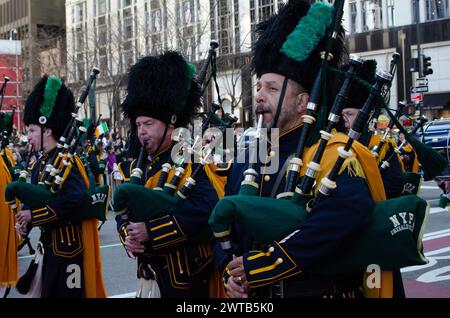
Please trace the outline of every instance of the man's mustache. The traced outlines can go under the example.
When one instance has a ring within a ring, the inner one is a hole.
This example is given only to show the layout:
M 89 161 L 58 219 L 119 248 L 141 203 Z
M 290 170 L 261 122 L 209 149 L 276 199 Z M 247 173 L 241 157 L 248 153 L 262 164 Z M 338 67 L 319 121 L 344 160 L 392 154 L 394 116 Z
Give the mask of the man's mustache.
M 271 113 L 272 111 L 271 107 L 269 105 L 257 104 L 255 108 L 255 113 L 258 114 Z

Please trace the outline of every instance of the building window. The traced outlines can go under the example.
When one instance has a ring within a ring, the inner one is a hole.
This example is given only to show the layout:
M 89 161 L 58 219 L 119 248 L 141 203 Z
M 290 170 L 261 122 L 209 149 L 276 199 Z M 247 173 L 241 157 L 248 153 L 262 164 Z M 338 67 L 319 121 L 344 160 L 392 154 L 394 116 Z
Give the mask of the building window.
M 448 0 L 426 0 L 426 16 L 427 20 L 433 20 L 445 18 L 449 16 L 448 11 Z
M 251 19 L 252 23 L 258 23 L 266 20 L 275 13 L 275 0 L 250 0 L 250 9 Z M 280 2 L 279 0 L 279 5 L 281 5 Z
M 187 1 L 183 1 L 178 3 L 177 6 L 177 25 L 181 26 L 182 25 L 187 25 L 191 24 L 195 22 L 194 0 L 189 0 Z
M 156 34 L 151 36 L 152 45 L 152 49 L 151 50 L 152 54 L 158 54 L 162 52 L 162 45 L 161 36 L 160 34 Z
M 162 50 L 162 33 L 164 29 L 163 22 L 163 9 L 161 5 L 159 0 L 151 0 L 149 6 L 145 5 L 146 29 L 148 30 L 147 35 L 145 39 L 146 47 L 146 52 L 150 54 L 159 54 Z
M 83 22 L 84 20 L 84 14 L 85 2 L 82 2 L 75 5 L 75 21 L 76 23 Z
M 151 15 L 151 31 L 154 32 L 161 32 L 162 30 L 162 18 L 161 9 L 155 9 L 157 10 L 152 10 Z
M 76 28 L 76 50 L 79 51 L 83 51 L 84 49 L 84 35 L 83 28 L 80 26 Z
M 219 43 L 221 43 L 220 50 L 222 54 L 228 54 L 232 52 L 232 45 L 230 28 L 231 24 L 231 9 L 229 5 L 229 0 L 219 0 L 218 7 L 218 19 L 219 39 Z
M 219 51 L 220 54 L 230 54 L 239 50 L 240 44 L 236 48 L 236 43 L 240 40 L 238 35 L 239 31 L 239 6 L 236 0 L 220 0 L 218 1 L 210 0 L 211 16 L 211 29 L 213 38 L 217 37 L 220 44 Z
M 106 48 L 100 48 L 99 51 L 99 60 L 100 70 L 105 71 L 108 69 L 108 63 L 107 52 Z
M 261 22 L 266 20 L 276 12 L 276 3 L 278 3 L 278 10 L 284 2 L 277 0 L 250 0 L 250 9 L 251 31 L 251 39 L 253 44 L 255 40 L 255 34 L 256 25 Z
M 234 0 L 234 38 L 235 42 L 234 44 L 236 53 L 240 52 L 241 43 L 240 42 L 240 38 L 239 19 L 239 5 L 238 0 Z
M 213 39 L 217 39 L 216 26 L 216 18 L 215 9 L 216 3 L 214 0 L 210 0 L 210 22 L 211 38 Z
M 274 12 L 275 4 L 273 0 L 258 0 L 258 13 L 259 11 L 258 18 L 259 22 L 267 20 L 270 16 L 274 14 Z
M 160 1 L 158 0 L 151 0 L 151 9 L 155 9 L 160 8 Z
M 106 24 L 104 23 L 101 24 L 101 19 L 99 19 L 98 34 L 98 45 L 102 46 L 106 45 L 108 41 L 108 37 L 107 28 Z M 103 22 L 105 20 L 104 18 L 106 17 L 102 17 L 103 19 L 102 18 Z
M 123 10 L 123 40 L 125 41 L 129 39 L 133 38 L 133 25 L 132 12 L 130 8 Z
M 123 71 L 124 72 L 126 72 L 130 66 L 134 64 L 133 56 L 133 52 L 131 50 L 129 51 L 125 51 L 123 54 L 123 64 L 125 68 Z
M 387 5 L 387 15 L 388 27 L 394 27 L 395 25 L 395 5 L 394 7 L 395 1 L 393 0 L 388 0 Z
M 85 69 L 84 58 L 83 54 L 77 54 L 77 64 L 78 80 L 82 81 L 86 79 L 85 76 Z
M 189 60 L 193 61 L 197 60 L 197 56 L 196 33 L 201 34 L 200 26 L 198 20 L 199 1 L 189 0 L 182 0 L 177 3 L 176 8 L 176 15 L 177 19 L 176 23 L 178 28 L 177 33 L 177 45 L 179 50 L 182 51 Z
M 379 29 L 382 28 L 382 0 L 366 0 L 362 2 L 363 6 L 363 31 L 367 31 L 375 29 Z
M 417 16 L 417 12 L 416 8 L 417 2 L 419 0 L 412 0 L 412 23 L 416 23 L 418 20 Z
M 357 29 L 357 5 L 356 1 L 353 1 L 349 3 L 350 11 L 350 18 L 351 22 L 350 29 L 350 33 L 355 33 Z
M 101 16 L 106 14 L 107 10 L 107 5 L 106 0 L 98 0 L 97 5 L 97 12 L 96 12 L 98 16 Z
M 132 2 L 132 0 L 118 0 L 118 7 L 120 8 L 124 8 L 130 6 L 131 6 Z

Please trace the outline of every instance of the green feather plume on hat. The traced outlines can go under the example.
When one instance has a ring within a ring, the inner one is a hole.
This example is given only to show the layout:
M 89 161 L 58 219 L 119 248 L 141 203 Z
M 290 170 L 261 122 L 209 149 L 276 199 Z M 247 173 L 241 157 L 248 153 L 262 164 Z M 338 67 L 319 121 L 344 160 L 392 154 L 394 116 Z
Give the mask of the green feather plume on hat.
M 45 88 L 44 95 L 44 99 L 41 106 L 40 107 L 40 113 L 48 119 L 51 115 L 55 104 L 59 89 L 60 89 L 62 85 L 62 81 L 60 78 L 54 77 L 49 77 L 46 83 Z
M 195 65 L 190 63 L 187 63 L 187 75 L 188 81 L 185 92 L 184 93 L 181 97 L 180 101 L 175 109 L 175 114 L 182 111 L 186 103 L 191 87 L 192 84 L 192 80 L 197 70 Z
M 318 2 L 311 5 L 307 15 L 301 19 L 292 33 L 287 38 L 280 51 L 289 57 L 299 62 L 306 60 L 310 54 L 316 47 L 325 34 L 328 27 L 332 21 L 334 8 L 331 4 L 320 2 Z
M 188 72 L 188 76 L 189 80 L 193 80 L 192 79 L 196 72 L 196 66 L 194 64 L 188 63 L 187 68 Z
M 298 62 L 304 62 L 316 48 L 319 43 L 325 36 L 328 28 L 331 24 L 333 20 L 334 6 L 330 4 L 322 2 L 318 2 L 312 4 L 308 12 L 298 23 L 294 30 L 289 35 L 279 51 L 283 53 L 288 57 Z M 319 131 L 326 125 L 327 115 L 328 111 L 326 107 L 319 107 L 318 114 L 315 123 L 310 131 L 306 144 L 309 146 L 315 143 L 320 136 Z M 326 86 L 324 84 L 321 104 L 326 105 Z M 326 84 L 326 79 L 323 83 Z
M 187 67 L 188 85 L 186 91 L 185 98 L 184 98 L 182 107 L 183 107 L 187 97 L 191 88 L 192 80 L 197 71 L 195 64 L 189 63 L 188 62 Z

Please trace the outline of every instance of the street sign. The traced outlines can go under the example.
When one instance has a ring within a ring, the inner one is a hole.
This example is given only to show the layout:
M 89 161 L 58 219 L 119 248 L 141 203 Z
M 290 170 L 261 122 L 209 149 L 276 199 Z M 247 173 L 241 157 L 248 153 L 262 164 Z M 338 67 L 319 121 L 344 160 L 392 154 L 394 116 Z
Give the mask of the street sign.
M 411 87 L 410 90 L 411 94 L 416 93 L 421 93 L 428 92 L 428 86 L 418 86 L 414 87 Z
M 416 83 L 415 81 L 416 86 L 428 86 L 428 79 L 426 78 L 416 78 Z
M 415 103 L 418 103 L 422 101 L 423 99 L 423 94 L 421 93 L 411 93 L 411 101 Z

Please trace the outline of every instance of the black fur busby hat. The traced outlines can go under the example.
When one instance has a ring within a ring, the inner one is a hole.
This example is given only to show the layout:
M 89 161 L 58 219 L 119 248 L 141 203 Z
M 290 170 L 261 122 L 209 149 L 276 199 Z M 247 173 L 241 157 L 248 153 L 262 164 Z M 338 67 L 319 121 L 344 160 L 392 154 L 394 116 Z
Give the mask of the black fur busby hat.
M 312 87 L 315 77 L 320 66 L 321 51 L 325 51 L 327 38 L 325 31 L 332 21 L 333 15 L 333 6 L 327 3 L 318 2 L 311 5 L 307 0 L 291 0 L 282 7 L 277 14 L 265 21 L 258 24 L 256 30 L 256 39 L 253 49 L 252 69 L 259 78 L 266 73 L 275 73 L 283 75 L 299 83 L 303 87 L 309 91 Z M 336 66 L 345 60 L 343 36 L 345 31 L 340 27 L 337 38 L 330 51 L 334 58 L 329 65 Z
M 43 127 L 51 128 L 55 138 L 59 138 L 63 133 L 71 118 L 71 114 L 75 109 L 75 102 L 74 97 L 70 89 L 66 87 L 62 80 L 57 77 L 49 77 L 45 74 L 35 86 L 26 101 L 24 113 L 24 121 L 25 125 L 35 124 L 45 126 Z
M 366 100 L 370 92 L 368 85 L 373 85 L 375 81 L 375 77 L 377 64 L 375 60 L 365 60 L 358 73 L 357 77 L 365 83 L 362 83 L 358 80 L 354 80 L 348 94 L 348 98 L 344 108 L 353 108 L 360 109 L 363 107 Z M 344 70 L 348 70 L 348 65 L 344 66 Z
M 186 126 L 200 104 L 200 87 L 194 78 L 195 68 L 192 64 L 188 64 L 184 58 L 178 53 L 173 51 L 169 51 L 157 56 L 147 56 L 141 59 L 131 68 L 128 79 L 127 91 L 127 95 L 121 106 L 124 113 L 125 117 L 131 120 L 132 130 L 135 130 L 135 119 L 139 116 L 146 116 L 158 119 L 167 124 L 172 124 L 176 127 L 181 127 Z

